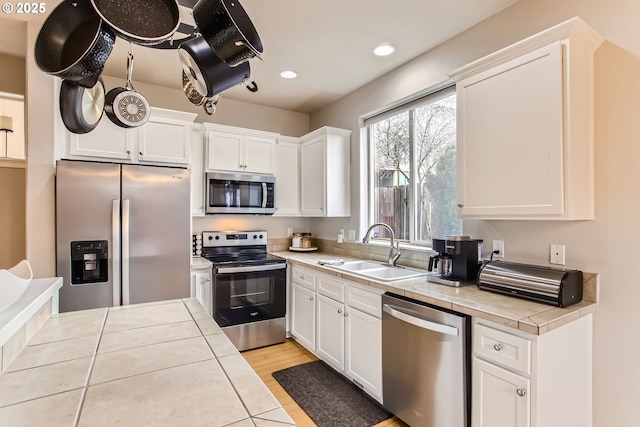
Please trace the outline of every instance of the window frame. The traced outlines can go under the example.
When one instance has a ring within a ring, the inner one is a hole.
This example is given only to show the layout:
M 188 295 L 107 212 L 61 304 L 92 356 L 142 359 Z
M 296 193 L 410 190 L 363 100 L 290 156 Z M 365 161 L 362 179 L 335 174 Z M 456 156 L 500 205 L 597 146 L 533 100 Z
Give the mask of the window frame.
M 402 246 L 410 246 L 414 248 L 431 248 L 432 244 L 430 240 L 416 240 L 416 218 L 418 206 L 418 178 L 418 169 L 414 164 L 416 153 L 416 142 L 415 110 L 421 106 L 456 94 L 456 87 L 454 82 L 448 81 L 432 87 L 396 102 L 369 114 L 361 117 L 361 165 L 366 165 L 365 171 L 361 171 L 361 190 L 361 194 L 366 194 L 366 200 L 361 200 L 361 234 L 364 235 L 369 225 L 374 223 L 374 213 L 373 204 L 375 200 L 375 189 L 373 184 L 375 163 L 375 153 L 372 149 L 373 137 L 370 126 L 375 123 L 405 112 L 409 111 L 409 125 L 410 129 L 409 138 L 410 149 L 409 154 L 411 187 L 409 209 L 409 240 L 404 239 L 398 240 Z M 387 245 L 389 238 L 372 238 L 370 242 Z

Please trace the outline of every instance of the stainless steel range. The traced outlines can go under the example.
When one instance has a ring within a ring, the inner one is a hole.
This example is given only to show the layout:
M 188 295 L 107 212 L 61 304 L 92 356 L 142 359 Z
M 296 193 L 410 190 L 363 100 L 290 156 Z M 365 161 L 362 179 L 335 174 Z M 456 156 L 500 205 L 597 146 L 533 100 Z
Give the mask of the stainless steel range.
M 213 263 L 213 285 L 208 310 L 225 333 L 240 351 L 278 343 L 285 341 L 286 329 L 285 317 L 286 311 L 286 259 L 267 253 L 267 232 L 263 230 L 236 232 L 203 232 L 203 251 L 202 256 Z

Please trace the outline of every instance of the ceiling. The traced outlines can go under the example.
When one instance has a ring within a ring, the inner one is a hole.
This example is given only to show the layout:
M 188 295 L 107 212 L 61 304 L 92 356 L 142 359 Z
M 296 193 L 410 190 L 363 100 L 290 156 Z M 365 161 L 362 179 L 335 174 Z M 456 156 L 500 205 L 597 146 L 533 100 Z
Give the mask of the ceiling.
M 516 2 L 516 0 L 299 0 L 242 0 L 242 5 L 259 33 L 264 49 L 261 61 L 255 58 L 250 61 L 251 78 L 260 89 L 253 94 L 243 84 L 224 91 L 222 97 L 304 113 L 311 113 L 423 53 Z M 151 84 L 181 89 L 181 64 L 176 50 L 157 49 L 133 45 L 134 63 L 133 80 Z M 130 43 L 118 39 L 115 47 L 106 63 L 104 73 L 125 80 L 126 58 Z M 389 43 L 395 46 L 395 54 L 385 57 L 375 57 L 371 51 L 380 43 Z M 287 68 L 299 73 L 296 79 L 283 79 L 278 75 Z M 9 43 L 0 39 L 0 50 L 18 49 L 13 38 Z M 47 11 L 53 10 L 60 0 L 46 0 Z M 183 12 L 181 20 L 186 23 L 193 23 L 192 16 Z M 3 18 L 20 19 L 25 15 L 3 14 Z M 192 0 L 183 0 L 184 5 Z

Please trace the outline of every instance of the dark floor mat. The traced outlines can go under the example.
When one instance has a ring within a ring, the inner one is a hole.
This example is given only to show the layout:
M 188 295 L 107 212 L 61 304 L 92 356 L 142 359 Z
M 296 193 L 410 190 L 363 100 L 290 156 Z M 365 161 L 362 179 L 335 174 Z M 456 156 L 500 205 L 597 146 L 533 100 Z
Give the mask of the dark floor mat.
M 358 388 L 322 361 L 314 361 L 275 372 L 272 375 L 296 402 L 314 421 L 320 427 L 370 427 L 392 416 L 364 392 Z

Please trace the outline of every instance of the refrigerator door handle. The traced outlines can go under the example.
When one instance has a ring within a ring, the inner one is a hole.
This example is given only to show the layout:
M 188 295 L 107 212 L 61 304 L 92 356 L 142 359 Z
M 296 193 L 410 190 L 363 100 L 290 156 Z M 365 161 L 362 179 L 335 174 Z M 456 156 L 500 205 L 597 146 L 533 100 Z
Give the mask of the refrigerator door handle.
M 130 223 L 130 200 L 125 198 L 122 202 L 122 305 L 126 305 L 130 304 L 130 298 L 129 267 L 130 241 L 129 231 Z
M 120 199 L 116 200 L 112 200 L 112 261 L 111 259 L 112 267 L 113 306 L 117 306 L 121 305 L 120 266 Z

